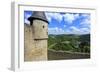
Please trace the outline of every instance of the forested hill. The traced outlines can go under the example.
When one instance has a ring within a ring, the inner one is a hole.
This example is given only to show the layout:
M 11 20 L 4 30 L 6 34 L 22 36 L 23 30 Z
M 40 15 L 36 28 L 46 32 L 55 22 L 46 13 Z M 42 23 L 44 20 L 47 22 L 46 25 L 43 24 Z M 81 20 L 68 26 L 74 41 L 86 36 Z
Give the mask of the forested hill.
M 56 35 L 50 34 L 48 35 L 49 39 L 54 39 L 56 42 L 57 40 L 64 41 L 68 41 L 72 40 L 85 41 L 89 42 L 90 40 L 90 34 L 77 35 L 75 34 L 66 34 Z
M 49 37 L 48 40 L 48 49 L 61 50 L 70 51 L 83 52 L 90 52 L 90 34 L 79 35 L 71 34 L 67 34 L 55 35 L 51 34 L 47 36 Z
M 80 41 L 90 41 L 90 34 L 86 34 L 84 35 L 80 35 Z

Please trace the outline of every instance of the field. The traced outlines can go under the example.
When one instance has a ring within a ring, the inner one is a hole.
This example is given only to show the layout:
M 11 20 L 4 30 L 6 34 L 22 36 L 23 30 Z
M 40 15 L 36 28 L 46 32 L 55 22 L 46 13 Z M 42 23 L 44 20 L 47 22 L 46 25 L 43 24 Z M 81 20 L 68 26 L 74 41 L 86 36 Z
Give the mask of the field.
M 49 35 L 48 42 L 48 60 L 54 60 L 69 59 L 79 59 L 90 58 L 90 34 L 80 35 L 69 34 L 71 35 L 60 34 L 62 35 Z

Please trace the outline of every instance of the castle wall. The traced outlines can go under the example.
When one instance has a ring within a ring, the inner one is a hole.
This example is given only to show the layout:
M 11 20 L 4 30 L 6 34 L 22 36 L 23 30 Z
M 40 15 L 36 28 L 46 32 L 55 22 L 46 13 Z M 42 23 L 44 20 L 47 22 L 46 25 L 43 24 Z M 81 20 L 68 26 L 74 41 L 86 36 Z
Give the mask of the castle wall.
M 48 24 L 46 22 L 39 20 L 34 20 L 33 23 L 32 28 L 34 28 L 33 31 L 34 39 L 47 39 L 48 37 Z
M 38 20 L 36 20 L 34 21 L 32 26 L 26 25 L 24 27 L 24 61 L 36 61 L 47 60 L 47 39 L 45 38 L 48 38 L 47 29 L 47 23 L 44 23 L 46 22 L 39 20 L 41 21 Z

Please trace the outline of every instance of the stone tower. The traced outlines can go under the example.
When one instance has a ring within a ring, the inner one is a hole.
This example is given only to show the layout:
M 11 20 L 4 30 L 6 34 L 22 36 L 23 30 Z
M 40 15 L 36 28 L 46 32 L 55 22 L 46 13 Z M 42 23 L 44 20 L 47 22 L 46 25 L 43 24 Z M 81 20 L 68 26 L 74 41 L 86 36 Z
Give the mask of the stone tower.
M 27 27 L 23 29 L 25 29 L 25 33 L 24 34 L 25 36 L 24 41 L 25 39 L 25 43 L 24 46 L 25 44 L 24 48 L 25 46 L 24 54 L 24 61 L 36 61 L 47 60 L 47 46 L 48 32 L 48 22 L 44 13 L 45 12 L 34 11 L 31 17 L 28 18 L 28 19 L 30 22 L 30 26 L 26 25 L 28 26 L 24 26 Z

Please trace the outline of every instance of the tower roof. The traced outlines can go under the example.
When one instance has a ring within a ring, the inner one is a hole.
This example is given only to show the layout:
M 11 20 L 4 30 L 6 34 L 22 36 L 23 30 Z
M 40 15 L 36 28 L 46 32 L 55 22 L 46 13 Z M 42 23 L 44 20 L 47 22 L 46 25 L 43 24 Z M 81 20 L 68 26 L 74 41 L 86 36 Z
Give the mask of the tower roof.
M 31 16 L 27 19 L 31 22 L 36 19 L 42 20 L 48 23 L 47 19 L 44 12 L 42 11 L 35 11 L 31 14 L 33 15 Z

